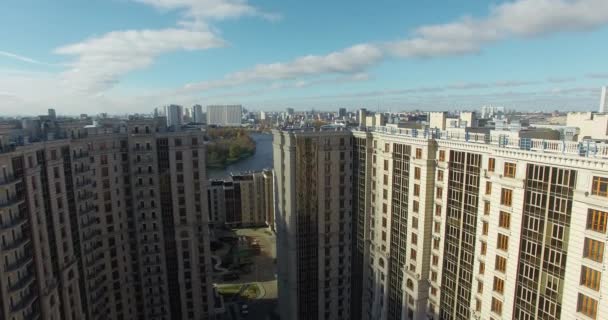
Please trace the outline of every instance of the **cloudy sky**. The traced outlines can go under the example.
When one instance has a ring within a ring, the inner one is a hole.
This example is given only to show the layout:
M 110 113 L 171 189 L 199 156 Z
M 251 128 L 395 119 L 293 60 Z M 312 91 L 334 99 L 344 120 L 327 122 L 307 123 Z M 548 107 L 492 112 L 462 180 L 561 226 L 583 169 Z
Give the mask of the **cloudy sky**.
M 374 110 L 407 110 L 474 109 L 484 105 L 498 105 L 519 109 L 595 110 L 599 104 L 600 85 L 608 85 L 608 0 L 539 0 L 483 1 L 442 0 L 408 1 L 386 0 L 369 1 L 185 0 L 4 0 L 0 6 L 0 115 L 39 114 L 52 106 L 61 114 L 149 112 L 155 107 L 171 103 L 189 106 L 193 104 L 239 103 L 252 110 L 308 109 L 367 108 Z

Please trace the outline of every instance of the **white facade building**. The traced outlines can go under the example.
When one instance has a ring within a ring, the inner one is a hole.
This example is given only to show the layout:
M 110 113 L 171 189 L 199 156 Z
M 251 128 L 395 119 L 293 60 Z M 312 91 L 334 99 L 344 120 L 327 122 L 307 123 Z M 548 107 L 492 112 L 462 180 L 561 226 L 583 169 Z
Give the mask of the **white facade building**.
M 196 123 L 203 123 L 205 122 L 203 110 L 202 106 L 197 104 L 192 107 L 192 111 L 193 121 Z
M 242 105 L 212 105 L 207 107 L 207 124 L 213 125 L 228 126 L 240 126 L 242 117 Z
M 177 127 L 182 125 L 183 121 L 183 110 L 182 106 L 176 105 L 170 105 L 165 107 L 165 113 L 167 120 L 167 127 Z

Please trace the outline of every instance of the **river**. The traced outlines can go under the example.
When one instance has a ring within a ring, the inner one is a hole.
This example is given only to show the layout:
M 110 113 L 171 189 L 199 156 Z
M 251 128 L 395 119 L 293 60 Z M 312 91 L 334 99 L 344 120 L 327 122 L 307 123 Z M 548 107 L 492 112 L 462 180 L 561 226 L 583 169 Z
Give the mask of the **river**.
M 209 179 L 219 179 L 227 177 L 232 173 L 235 173 L 249 171 L 259 171 L 263 169 L 272 168 L 273 166 L 272 138 L 272 134 L 254 133 L 249 134 L 256 143 L 256 151 L 253 156 L 247 158 L 228 166 L 224 169 L 208 169 L 207 174 Z

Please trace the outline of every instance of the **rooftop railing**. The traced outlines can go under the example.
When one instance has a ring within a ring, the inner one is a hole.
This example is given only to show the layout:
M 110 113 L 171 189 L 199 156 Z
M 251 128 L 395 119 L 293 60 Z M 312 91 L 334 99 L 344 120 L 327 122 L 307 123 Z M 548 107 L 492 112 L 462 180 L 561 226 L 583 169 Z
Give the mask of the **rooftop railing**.
M 382 127 L 359 127 L 354 131 L 376 132 L 394 135 L 425 139 L 442 140 L 450 140 L 470 143 L 491 145 L 507 149 L 515 149 L 519 150 L 568 155 L 572 155 L 584 157 L 608 159 L 608 144 L 596 142 L 590 140 L 579 142 L 572 141 L 554 140 L 514 137 L 511 135 L 496 133 L 492 134 L 488 133 L 473 133 L 462 131 L 438 130 L 428 129 L 420 130 L 416 129 L 396 128 L 380 126 Z

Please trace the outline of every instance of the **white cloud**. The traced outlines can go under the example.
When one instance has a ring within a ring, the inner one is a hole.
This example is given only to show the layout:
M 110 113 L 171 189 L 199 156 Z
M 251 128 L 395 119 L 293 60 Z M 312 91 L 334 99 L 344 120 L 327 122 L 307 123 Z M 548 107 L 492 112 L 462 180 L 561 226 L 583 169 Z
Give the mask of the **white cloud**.
M 532 37 L 561 32 L 590 30 L 599 27 L 608 23 L 608 1 L 604 0 L 519 0 L 504 3 L 493 8 L 488 16 L 484 18 L 477 18 L 466 17 L 451 23 L 435 25 L 423 26 L 415 30 L 413 38 L 392 42 L 385 45 L 390 54 L 401 57 L 431 57 L 479 52 L 486 44 L 513 37 Z
M 70 64 L 70 69 L 63 73 L 63 77 L 69 85 L 76 89 L 95 93 L 109 89 L 125 74 L 135 70 L 142 69 L 151 65 L 156 57 L 164 53 L 179 50 L 200 50 L 223 46 L 225 42 L 208 30 L 190 30 L 174 28 L 158 30 L 138 30 L 116 31 L 108 33 L 100 37 L 91 38 L 82 42 L 61 47 L 54 51 L 59 54 L 73 56 L 77 59 Z
M 382 52 L 375 46 L 367 44 L 363 44 L 350 47 L 343 50 L 324 55 L 310 55 L 297 58 L 289 62 L 258 65 L 250 69 L 230 74 L 229 74 L 222 79 L 189 84 L 184 87 L 185 91 L 203 91 L 220 88 L 232 87 L 251 82 L 260 81 L 293 80 L 300 77 L 324 75 L 327 74 L 349 74 L 361 77 L 365 70 L 371 66 L 377 64 L 383 57 Z
M 50 66 L 51 64 L 46 63 L 21 55 L 5 51 L 0 51 L 0 56 L 2 56 L 16 60 L 29 63 L 31 64 L 44 65 Z
M 186 18 L 196 21 L 203 21 L 211 19 L 218 19 L 236 18 L 244 16 L 258 16 L 270 20 L 276 20 L 281 18 L 279 14 L 265 12 L 247 3 L 247 0 L 135 0 L 135 1 L 155 7 L 159 9 L 168 10 L 183 10 Z
M 577 78 L 573 77 L 550 77 L 546 79 L 547 82 L 552 83 L 560 83 L 575 82 Z
M 586 75 L 588 78 L 597 79 L 608 79 L 608 73 L 591 73 Z
M 425 58 L 474 53 L 481 51 L 484 45 L 509 38 L 518 37 L 531 37 L 567 31 L 577 31 L 593 29 L 608 23 L 608 0 L 519 0 L 505 3 L 492 8 L 488 16 L 481 18 L 465 17 L 452 23 L 422 26 L 416 29 L 411 38 L 378 44 L 368 43 L 355 46 L 321 56 L 305 56 L 287 62 L 258 65 L 246 70 L 229 74 L 222 79 L 189 84 L 185 86 L 185 91 L 207 91 L 221 88 L 232 87 L 260 81 L 275 81 L 279 79 L 294 79 L 340 73 L 365 73 L 372 67 L 380 63 L 388 56 L 395 56 L 403 58 Z M 470 83 L 453 84 L 452 89 L 472 89 L 485 88 L 490 86 L 509 87 L 537 84 L 527 81 L 506 81 L 508 82 L 490 84 Z M 192 1 L 150 0 L 141 0 L 145 1 L 179 3 Z M 309 80 L 301 79 L 303 88 Z

